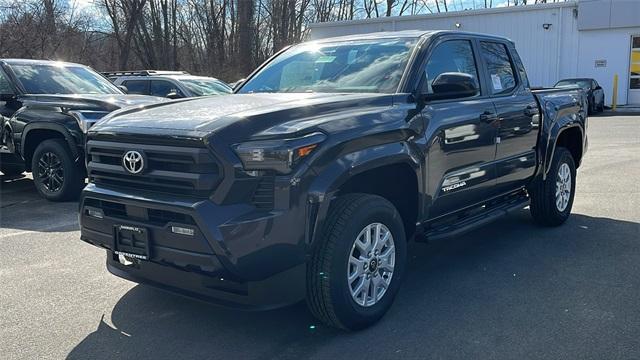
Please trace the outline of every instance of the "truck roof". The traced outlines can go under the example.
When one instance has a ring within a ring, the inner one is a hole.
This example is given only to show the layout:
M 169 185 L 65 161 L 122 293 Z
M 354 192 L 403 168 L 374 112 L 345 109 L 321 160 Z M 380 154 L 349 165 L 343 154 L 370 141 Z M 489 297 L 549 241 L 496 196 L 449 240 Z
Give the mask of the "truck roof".
M 28 65 L 26 64 L 37 65 L 53 65 L 74 66 L 86 66 L 81 64 L 80 64 L 61 61 L 45 60 L 28 59 L 10 58 L 6 58 L 4 59 L 0 58 L 0 63 L 5 63 L 11 65 L 16 65 L 21 64 Z
M 458 35 L 466 35 L 476 37 L 481 37 L 512 42 L 509 38 L 501 36 L 474 32 L 468 32 L 456 30 L 404 30 L 400 31 L 373 32 L 369 33 L 357 34 L 343 36 L 319 39 L 310 41 L 310 42 L 323 43 L 342 41 L 365 40 L 387 38 L 412 38 L 429 37 L 439 35 L 451 34 Z

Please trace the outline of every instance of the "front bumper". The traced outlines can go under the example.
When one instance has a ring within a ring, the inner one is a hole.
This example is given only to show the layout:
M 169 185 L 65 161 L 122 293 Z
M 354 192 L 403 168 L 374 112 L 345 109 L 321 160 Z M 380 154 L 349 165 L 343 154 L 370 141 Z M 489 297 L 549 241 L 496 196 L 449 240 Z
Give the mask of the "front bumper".
M 94 245 L 107 249 L 107 267 L 113 274 L 133 281 L 146 283 L 194 297 L 227 305 L 233 305 L 245 308 L 269 308 L 296 302 L 304 297 L 305 266 L 307 246 L 305 240 L 305 211 L 260 211 L 248 204 L 218 205 L 207 199 L 190 198 L 174 195 L 139 192 L 131 193 L 89 184 L 83 192 L 80 204 L 81 239 Z M 122 265 L 114 251 L 114 228 L 118 225 L 129 225 L 143 227 L 149 232 L 149 261 L 135 261 L 129 265 Z M 194 229 L 193 235 L 177 234 L 171 231 L 173 226 Z M 102 211 L 102 218 L 88 215 L 90 209 Z

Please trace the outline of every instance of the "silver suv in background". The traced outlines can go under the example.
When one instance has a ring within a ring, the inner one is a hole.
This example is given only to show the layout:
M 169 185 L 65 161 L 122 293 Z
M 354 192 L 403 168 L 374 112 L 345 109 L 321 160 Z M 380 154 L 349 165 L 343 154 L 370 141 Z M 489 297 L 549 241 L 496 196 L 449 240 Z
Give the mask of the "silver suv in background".
M 190 75 L 189 73 L 181 71 L 166 71 L 145 70 L 141 71 L 129 71 L 103 72 L 103 75 L 110 79 L 115 85 L 125 87 L 129 94 L 149 95 L 174 99 L 180 98 L 228 94 L 232 93 L 232 88 L 224 82 L 216 78 Z

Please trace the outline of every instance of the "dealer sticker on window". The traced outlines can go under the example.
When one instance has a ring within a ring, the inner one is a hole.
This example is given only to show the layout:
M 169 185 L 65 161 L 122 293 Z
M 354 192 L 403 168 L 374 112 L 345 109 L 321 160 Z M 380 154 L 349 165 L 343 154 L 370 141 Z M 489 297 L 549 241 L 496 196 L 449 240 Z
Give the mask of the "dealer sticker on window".
M 495 74 L 491 74 L 491 77 L 494 90 L 501 90 L 503 89 L 499 75 Z

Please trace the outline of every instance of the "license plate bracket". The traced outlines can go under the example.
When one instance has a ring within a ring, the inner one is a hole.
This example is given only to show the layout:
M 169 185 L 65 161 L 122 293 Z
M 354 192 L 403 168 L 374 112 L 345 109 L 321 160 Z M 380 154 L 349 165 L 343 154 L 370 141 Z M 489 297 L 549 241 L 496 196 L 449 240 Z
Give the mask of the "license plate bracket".
M 148 260 L 150 255 L 149 236 L 148 229 L 133 225 L 114 225 L 114 254 L 122 255 L 141 260 Z

